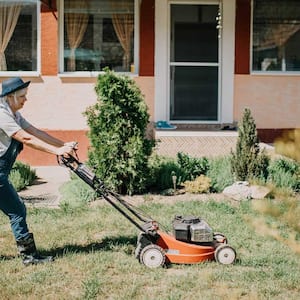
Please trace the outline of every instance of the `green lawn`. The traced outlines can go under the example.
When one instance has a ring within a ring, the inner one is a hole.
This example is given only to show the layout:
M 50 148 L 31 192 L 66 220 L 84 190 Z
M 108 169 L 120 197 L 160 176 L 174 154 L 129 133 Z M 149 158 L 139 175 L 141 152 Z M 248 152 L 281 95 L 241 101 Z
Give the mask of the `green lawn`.
M 286 245 L 267 235 L 263 235 L 250 202 L 230 203 L 225 200 L 216 201 L 211 199 L 207 201 L 154 202 L 150 199 L 138 206 L 144 211 L 162 224 L 166 230 L 171 230 L 171 222 L 176 214 L 199 216 L 206 220 L 215 231 L 221 232 L 227 236 L 230 245 L 234 247 L 237 253 L 237 262 L 233 265 L 222 265 L 213 261 L 191 265 L 172 265 L 167 268 L 150 269 L 139 263 L 134 256 L 138 230 L 107 203 L 87 208 L 65 210 L 61 209 L 28 209 L 28 223 L 35 236 L 37 245 L 43 254 L 56 254 L 56 262 L 44 265 L 24 267 L 16 254 L 16 249 L 7 218 L 0 213 L 0 244 L 1 254 L 0 299 L 169 299 L 300 299 L 300 256 L 296 254 Z

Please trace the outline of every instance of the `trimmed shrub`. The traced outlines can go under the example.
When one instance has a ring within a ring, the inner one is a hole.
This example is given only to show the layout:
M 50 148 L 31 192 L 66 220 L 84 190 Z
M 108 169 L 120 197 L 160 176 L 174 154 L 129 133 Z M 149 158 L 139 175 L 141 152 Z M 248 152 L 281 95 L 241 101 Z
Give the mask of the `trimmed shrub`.
M 94 105 L 89 107 L 85 112 L 90 130 L 88 135 L 91 143 L 91 147 L 89 151 L 89 164 L 94 167 L 96 173 L 105 183 L 110 188 L 121 194 L 129 194 L 142 192 L 145 189 L 146 179 L 148 172 L 148 159 L 152 152 L 155 142 L 146 138 L 146 131 L 149 120 L 149 116 L 146 104 L 140 90 L 132 79 L 124 75 L 118 75 L 106 68 L 104 74 L 99 76 L 95 88 L 98 98 L 98 102 Z

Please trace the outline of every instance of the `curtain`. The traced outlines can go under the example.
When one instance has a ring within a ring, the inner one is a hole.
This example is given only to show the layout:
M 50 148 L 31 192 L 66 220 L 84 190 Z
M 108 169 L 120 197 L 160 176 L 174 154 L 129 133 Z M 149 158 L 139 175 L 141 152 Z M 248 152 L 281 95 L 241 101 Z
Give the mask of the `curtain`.
M 300 3 L 295 1 L 288 0 L 282 1 L 284 0 L 255 0 L 254 7 L 254 38 L 254 45 L 258 50 L 271 49 L 276 47 L 280 48 L 284 47 L 286 43 L 296 32 L 300 30 Z
M 10 40 L 14 32 L 20 13 L 22 5 L 19 3 L 12 4 L 8 5 L 8 3 L 4 4 L 0 2 L 0 71 L 6 71 L 7 69 L 6 59 L 5 55 L 5 51 Z
M 300 30 L 300 24 L 271 24 L 273 25 L 266 26 L 265 30 L 261 33 L 260 40 L 258 46 L 258 50 L 268 49 L 276 47 L 280 48 L 284 46 L 291 36 L 293 36 L 296 32 Z
M 87 28 L 89 16 L 88 11 L 88 5 L 87 0 L 76 0 L 78 1 L 70 0 L 65 0 L 65 10 L 66 10 L 65 14 L 66 28 L 68 41 L 70 49 L 70 55 L 68 60 L 68 64 L 67 71 L 76 71 L 75 52 L 79 46 L 82 40 Z M 75 11 L 82 11 L 80 13 Z
M 130 65 L 131 61 L 131 41 L 132 33 L 134 29 L 134 15 L 132 12 L 132 1 L 113 1 L 111 4 L 115 11 L 120 10 L 120 13 L 113 13 L 112 16 L 113 25 L 117 36 L 122 47 L 124 51 L 123 60 L 123 68 L 128 72 Z

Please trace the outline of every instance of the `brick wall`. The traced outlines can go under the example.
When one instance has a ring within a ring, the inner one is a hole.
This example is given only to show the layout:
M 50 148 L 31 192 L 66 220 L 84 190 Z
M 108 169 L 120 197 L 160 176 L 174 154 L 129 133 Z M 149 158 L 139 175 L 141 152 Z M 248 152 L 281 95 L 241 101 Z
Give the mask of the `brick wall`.
M 58 72 L 58 32 L 58 22 L 54 15 L 50 12 L 42 12 L 41 15 L 41 60 L 42 64 L 41 67 L 41 71 L 43 75 L 51 75 L 56 76 Z

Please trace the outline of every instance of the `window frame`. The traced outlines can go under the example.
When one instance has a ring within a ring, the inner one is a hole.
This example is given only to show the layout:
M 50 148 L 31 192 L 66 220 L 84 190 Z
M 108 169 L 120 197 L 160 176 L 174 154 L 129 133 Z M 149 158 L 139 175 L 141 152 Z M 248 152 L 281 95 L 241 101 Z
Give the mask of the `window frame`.
M 30 77 L 37 77 L 41 75 L 41 1 L 37 0 L 36 1 L 36 6 L 37 12 L 36 10 L 36 15 L 37 21 L 36 19 L 37 25 L 37 41 L 36 50 L 37 58 L 36 56 L 37 62 L 37 70 L 33 71 L 0 71 L 0 77 L 9 77 L 18 76 L 23 77 L 21 76 Z M 27 2 L 31 2 L 33 1 L 29 1 Z M 8 0 L 6 1 L 9 2 Z
M 72 72 L 64 70 L 64 0 L 60 0 L 59 2 L 58 13 L 59 11 L 58 26 L 58 30 L 59 34 L 58 41 L 59 45 L 58 46 L 58 77 L 96 77 L 100 74 L 105 73 L 102 71 L 76 71 Z M 116 73 L 135 76 L 139 74 L 139 41 L 140 29 L 139 25 L 140 15 L 140 4 L 141 0 L 134 0 L 134 50 L 133 48 L 134 56 L 134 72 L 118 72 Z
M 251 0 L 251 17 L 250 22 L 251 20 L 250 29 L 250 50 L 249 48 L 250 54 L 250 62 L 249 60 L 250 66 L 249 65 L 250 74 L 253 75 L 260 75 L 267 76 L 265 75 L 272 76 L 300 76 L 300 71 L 285 71 L 281 70 L 275 71 L 265 71 L 253 70 L 253 33 L 254 9 L 254 1 L 256 0 Z

